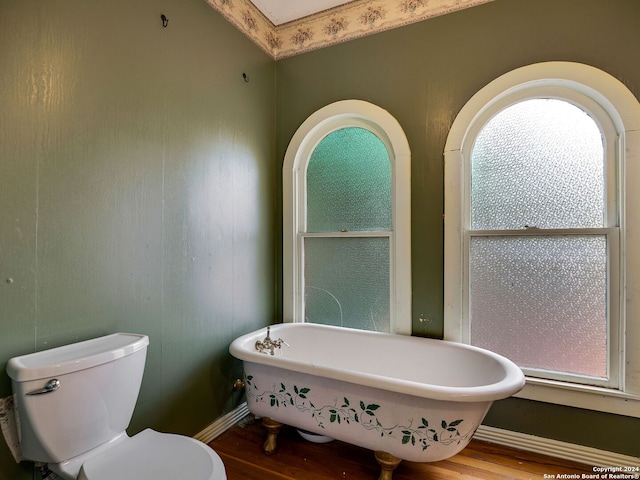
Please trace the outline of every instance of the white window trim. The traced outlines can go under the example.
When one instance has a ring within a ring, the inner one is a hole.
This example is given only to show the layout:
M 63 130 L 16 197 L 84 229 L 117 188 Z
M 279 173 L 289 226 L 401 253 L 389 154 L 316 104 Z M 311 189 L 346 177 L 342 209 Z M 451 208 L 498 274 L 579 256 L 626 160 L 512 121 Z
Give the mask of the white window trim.
M 391 293 L 391 331 L 400 334 L 411 334 L 411 249 L 410 226 L 411 221 L 410 206 L 410 149 L 405 134 L 396 119 L 385 110 L 368 102 L 357 100 L 344 100 L 325 106 L 308 117 L 293 135 L 284 157 L 283 170 L 283 321 L 288 322 L 303 322 L 302 302 L 303 280 L 300 274 L 303 263 L 298 242 L 300 235 L 304 232 L 305 178 L 308 161 L 314 149 L 323 138 L 333 131 L 347 127 L 359 127 L 368 129 L 379 137 L 389 150 L 392 172 L 392 223 L 393 239 L 390 243 Z
M 527 385 L 516 397 L 636 417 L 640 417 L 640 299 L 640 208 L 640 189 L 632 184 L 640 179 L 640 104 L 630 90 L 614 77 L 596 68 L 583 64 L 567 62 L 546 62 L 520 68 L 503 75 L 490 83 L 473 96 L 461 110 L 452 125 L 444 150 L 445 170 L 445 228 L 444 329 L 445 339 L 461 342 L 465 341 L 464 308 L 464 223 L 465 215 L 465 173 L 466 157 L 465 140 L 476 134 L 488 109 L 498 104 L 506 105 L 525 95 L 534 86 L 569 88 L 592 99 L 608 113 L 618 133 L 618 148 L 620 159 L 618 177 L 623 184 L 624 198 L 620 198 L 620 229 L 624 233 L 621 245 L 623 271 L 619 274 L 624 284 L 621 288 L 619 338 L 613 339 L 612 344 L 619 343 L 619 388 L 614 389 L 527 377 Z M 625 205 L 633 207 L 626 210 Z

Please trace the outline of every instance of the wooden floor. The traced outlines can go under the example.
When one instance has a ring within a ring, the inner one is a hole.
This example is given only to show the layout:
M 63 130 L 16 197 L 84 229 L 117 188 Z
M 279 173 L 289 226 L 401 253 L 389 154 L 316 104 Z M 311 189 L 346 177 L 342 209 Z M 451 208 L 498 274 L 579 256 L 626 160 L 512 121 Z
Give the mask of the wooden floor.
M 260 423 L 248 421 L 245 425 L 233 427 L 209 444 L 220 456 L 225 464 L 228 480 L 285 480 L 289 479 L 304 480 L 323 480 L 350 479 L 377 480 L 380 471 L 372 452 L 352 445 L 336 441 L 325 444 L 310 443 L 302 439 L 293 428 L 285 427 L 279 434 L 276 454 L 267 457 L 262 451 L 262 444 L 267 434 Z M 393 473 L 394 480 L 448 480 L 452 479 L 513 480 L 544 479 L 545 475 L 572 474 L 593 473 L 588 466 L 531 453 L 514 450 L 488 443 L 473 441 L 461 453 L 447 460 L 433 463 L 415 463 L 403 461 Z

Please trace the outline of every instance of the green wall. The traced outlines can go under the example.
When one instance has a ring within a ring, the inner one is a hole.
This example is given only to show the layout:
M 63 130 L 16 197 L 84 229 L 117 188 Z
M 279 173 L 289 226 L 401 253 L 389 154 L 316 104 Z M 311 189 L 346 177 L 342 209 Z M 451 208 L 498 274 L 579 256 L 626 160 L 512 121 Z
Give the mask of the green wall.
M 285 149 L 296 128 L 315 110 L 338 99 L 361 98 L 386 108 L 402 124 L 412 148 L 413 308 L 415 334 L 441 337 L 443 309 L 443 147 L 450 125 L 463 104 L 480 88 L 501 74 L 523 65 L 546 60 L 570 60 L 592 64 L 616 76 L 640 97 L 640 62 L 638 58 L 640 3 L 634 0 L 504 0 L 283 60 L 274 62 L 201 0 L 46 0 L 3 0 L 0 4 L 0 370 L 10 357 L 117 331 L 145 332 L 151 339 L 143 384 L 130 434 L 147 427 L 193 435 L 238 404 L 242 395 L 231 393 L 231 383 L 242 367 L 226 353 L 232 338 L 280 319 L 280 171 Z M 488 424 L 638 456 L 639 420 L 514 399 L 496 403 L 486 420 Z M 6 447 L 0 446 L 0 480 L 31 479 L 30 464 L 14 465 Z M 0 373 L 0 398 L 11 393 L 9 378 Z M 170 18 L 167 29 L 161 26 L 160 13 Z M 432 321 L 418 323 L 421 313 Z
M 150 337 L 145 375 L 130 434 L 146 427 L 193 435 L 239 404 L 241 394 L 232 392 L 232 382 L 242 368 L 226 351 L 231 339 L 274 321 L 274 242 L 275 62 L 202 0 L 2 0 L 0 12 L 0 398 L 11 394 L 11 385 L 4 371 L 8 358 L 117 331 L 142 332 Z M 16 466 L 2 440 L 0 444 L 0 480 L 31 479 L 31 464 Z M 169 17 L 168 28 L 162 28 L 160 14 Z
M 412 244 L 413 330 L 415 334 L 439 337 L 443 335 L 443 152 L 446 138 L 455 116 L 470 97 L 493 79 L 511 70 L 532 63 L 555 60 L 582 62 L 598 67 L 620 79 L 640 98 L 640 2 L 633 0 L 497 0 L 492 3 L 282 60 L 277 62 L 277 158 L 281 161 L 289 141 L 298 126 L 314 111 L 334 101 L 353 98 L 367 100 L 388 110 L 399 122 L 407 135 L 412 153 Z M 514 399 L 495 403 L 485 424 L 632 455 L 640 456 L 640 419 L 605 414 Z M 421 313 L 431 321 L 422 323 L 417 320 Z

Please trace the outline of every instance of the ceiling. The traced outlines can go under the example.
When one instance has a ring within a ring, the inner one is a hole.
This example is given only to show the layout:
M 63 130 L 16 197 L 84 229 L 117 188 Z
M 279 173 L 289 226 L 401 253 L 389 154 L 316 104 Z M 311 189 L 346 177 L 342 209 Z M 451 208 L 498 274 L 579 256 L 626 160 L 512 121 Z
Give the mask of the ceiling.
M 273 25 L 277 26 L 317 13 L 342 5 L 349 3 L 354 0 L 251 0 L 255 7 L 259 9 L 271 22 Z

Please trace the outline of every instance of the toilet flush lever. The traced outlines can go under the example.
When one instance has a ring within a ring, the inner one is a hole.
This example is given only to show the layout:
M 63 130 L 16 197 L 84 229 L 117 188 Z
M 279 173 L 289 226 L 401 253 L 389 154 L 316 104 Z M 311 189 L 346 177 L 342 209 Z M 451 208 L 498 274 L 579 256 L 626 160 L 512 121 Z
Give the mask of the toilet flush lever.
M 57 379 L 51 379 L 45 384 L 44 388 L 27 393 L 26 395 L 39 395 L 49 393 L 55 391 L 61 386 L 61 382 Z

